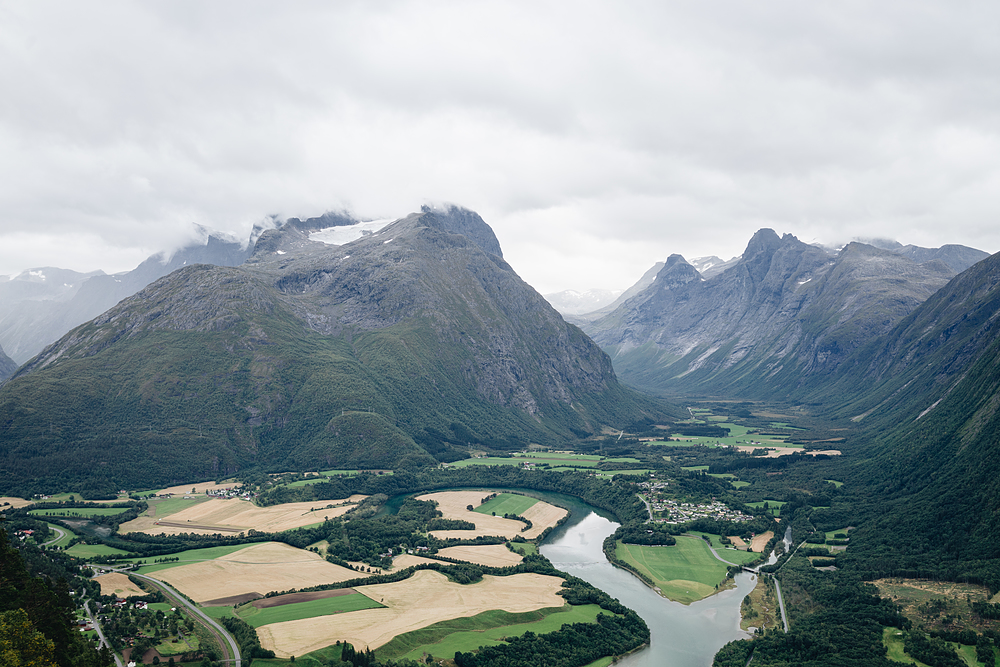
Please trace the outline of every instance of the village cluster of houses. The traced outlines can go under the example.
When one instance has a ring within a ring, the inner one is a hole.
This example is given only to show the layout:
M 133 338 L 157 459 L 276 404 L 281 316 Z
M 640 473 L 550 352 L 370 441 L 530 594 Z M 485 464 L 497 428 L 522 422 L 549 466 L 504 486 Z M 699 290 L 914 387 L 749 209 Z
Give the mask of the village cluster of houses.
M 699 519 L 708 518 L 722 521 L 743 522 L 750 521 L 752 517 L 741 512 L 730 508 L 723 503 L 717 501 L 707 504 L 681 503 L 675 500 L 659 497 L 662 490 L 668 487 L 668 482 L 652 480 L 637 484 L 646 491 L 650 508 L 654 512 L 669 512 L 669 519 L 656 519 L 656 521 L 671 524 L 680 524 Z
M 651 506 L 654 511 L 669 511 L 669 519 L 661 520 L 669 524 L 680 524 L 699 519 L 707 518 L 721 521 L 742 522 L 750 521 L 752 517 L 741 512 L 730 508 L 718 501 L 707 504 L 679 503 L 676 500 L 651 500 Z

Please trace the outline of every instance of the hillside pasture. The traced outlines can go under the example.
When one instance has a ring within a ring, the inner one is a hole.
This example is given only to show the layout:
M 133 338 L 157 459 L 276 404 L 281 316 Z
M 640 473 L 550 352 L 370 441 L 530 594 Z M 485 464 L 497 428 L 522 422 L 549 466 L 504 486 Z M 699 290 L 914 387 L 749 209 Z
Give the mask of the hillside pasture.
M 510 551 L 504 544 L 496 545 L 465 545 L 445 548 L 438 551 L 438 555 L 445 557 L 492 567 L 504 567 L 518 564 L 524 559 L 521 555 Z
M 157 571 L 155 577 L 170 584 L 198 603 L 255 593 L 261 595 L 274 591 L 297 589 L 348 580 L 359 577 L 357 572 L 328 562 L 317 554 L 281 543 L 266 542 L 249 545 L 242 549 L 210 560 L 177 566 Z
M 547 527 L 555 525 L 569 511 L 542 501 L 536 502 L 521 515 L 533 523 L 531 528 L 522 532 L 525 524 L 519 521 L 467 510 L 468 505 L 476 507 L 482 504 L 482 499 L 493 492 L 487 491 L 447 491 L 421 495 L 416 499 L 436 501 L 444 518 L 466 520 L 476 525 L 476 530 L 450 530 L 434 531 L 430 534 L 441 539 L 455 538 L 462 539 L 473 539 L 478 536 L 500 536 L 511 538 L 520 535 L 526 539 L 538 537 Z
M 120 598 L 125 598 L 133 596 L 143 596 L 149 594 L 130 581 L 127 575 L 122 573 L 114 572 L 95 577 L 94 580 L 101 586 L 101 595 L 114 595 Z
M 213 498 L 184 508 L 166 517 L 140 517 L 121 526 L 119 532 L 137 532 L 174 535 L 184 533 L 207 534 L 234 534 L 256 530 L 264 532 L 279 532 L 321 523 L 326 519 L 341 516 L 354 507 L 364 496 L 356 495 L 345 501 L 326 502 L 322 501 L 290 503 L 265 507 L 259 507 L 246 500 Z
M 442 621 L 475 615 L 495 609 L 516 613 L 563 606 L 566 600 L 556 594 L 563 582 L 561 578 L 529 573 L 500 577 L 485 575 L 482 581 L 474 584 L 462 585 L 450 582 L 445 575 L 431 570 L 424 570 L 401 582 L 354 587 L 356 590 L 385 607 L 338 614 L 333 623 L 328 615 L 267 625 L 257 629 L 263 647 L 274 651 L 279 658 L 305 654 L 333 644 L 338 640 L 350 642 L 357 650 L 378 648 L 399 635 L 421 629 Z
M 33 504 L 33 501 L 20 498 L 3 496 L 4 497 L 0 497 L 0 511 L 3 511 L 7 509 L 17 509 L 28 506 Z
M 717 585 L 724 581 L 727 575 L 728 566 L 714 557 L 706 543 L 701 538 L 680 536 L 674 546 L 646 546 L 625 544 L 619 541 L 616 546 L 616 556 L 645 574 L 654 582 L 657 591 L 663 596 L 686 605 L 715 593 Z

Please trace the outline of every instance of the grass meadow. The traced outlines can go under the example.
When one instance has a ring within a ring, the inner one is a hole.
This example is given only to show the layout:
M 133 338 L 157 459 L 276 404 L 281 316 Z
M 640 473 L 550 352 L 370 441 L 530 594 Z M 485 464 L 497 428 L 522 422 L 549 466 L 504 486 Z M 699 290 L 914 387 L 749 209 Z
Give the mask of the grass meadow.
M 686 604 L 702 599 L 716 592 L 716 586 L 726 579 L 728 568 L 727 564 L 715 558 L 708 546 L 701 538 L 680 536 L 674 546 L 646 546 L 617 543 L 616 556 L 648 576 L 664 596 L 672 600 Z
M 500 493 L 496 497 L 481 505 L 475 508 L 475 512 L 482 514 L 501 516 L 508 514 L 522 515 L 528 509 L 537 503 L 538 499 L 522 495 L 506 493 Z
M 244 605 L 235 610 L 235 615 L 247 622 L 255 628 L 270 624 L 329 615 L 366 609 L 379 608 L 384 606 L 360 593 L 345 595 L 260 609 L 250 604 Z
M 83 560 L 100 556 L 117 555 L 126 555 L 128 552 L 101 544 L 96 545 L 84 544 L 80 543 L 66 550 L 67 554 Z

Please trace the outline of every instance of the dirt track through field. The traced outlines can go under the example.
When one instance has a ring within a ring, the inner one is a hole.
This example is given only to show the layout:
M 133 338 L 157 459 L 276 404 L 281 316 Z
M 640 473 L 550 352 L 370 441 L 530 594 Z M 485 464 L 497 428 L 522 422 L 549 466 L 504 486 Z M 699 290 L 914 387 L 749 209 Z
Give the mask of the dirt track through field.
M 257 544 L 216 559 L 157 571 L 155 576 L 180 590 L 198 603 L 259 592 L 283 591 L 348 580 L 358 577 L 358 573 L 326 561 L 317 554 L 281 543 L 268 542 Z
M 558 595 L 563 579 L 531 573 L 502 577 L 485 576 L 481 582 L 464 586 L 450 582 L 443 574 L 425 569 L 400 582 L 356 587 L 357 591 L 382 604 L 384 608 L 364 610 L 266 625 L 257 629 L 263 647 L 274 651 L 280 658 L 304 654 L 334 644 L 338 639 L 352 643 L 357 650 L 374 649 L 390 641 L 393 637 L 449 619 L 472 616 L 489 610 L 500 609 L 511 612 L 524 612 L 549 607 L 562 607 L 566 600 Z
M 476 524 L 476 530 L 450 530 L 434 531 L 430 534 L 441 539 L 455 538 L 462 539 L 473 539 L 478 536 L 500 536 L 511 538 L 520 535 L 528 540 L 537 537 L 549 526 L 554 526 L 559 519 L 568 514 L 568 510 L 540 501 L 524 512 L 523 516 L 532 522 L 532 528 L 522 532 L 525 524 L 520 521 L 469 511 L 467 506 L 479 507 L 483 498 L 494 492 L 490 491 L 450 491 L 421 495 L 417 500 L 432 500 L 438 502 L 438 508 L 446 519 L 460 519 Z

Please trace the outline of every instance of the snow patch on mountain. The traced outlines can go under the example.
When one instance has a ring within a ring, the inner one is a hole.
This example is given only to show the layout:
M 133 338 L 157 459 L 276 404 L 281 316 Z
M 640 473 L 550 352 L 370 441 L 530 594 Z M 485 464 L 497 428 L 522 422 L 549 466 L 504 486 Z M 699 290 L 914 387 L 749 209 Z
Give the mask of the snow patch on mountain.
M 310 240 L 317 241 L 332 245 L 343 245 L 380 231 L 396 219 L 383 219 L 363 222 L 354 225 L 329 227 L 308 233 Z

